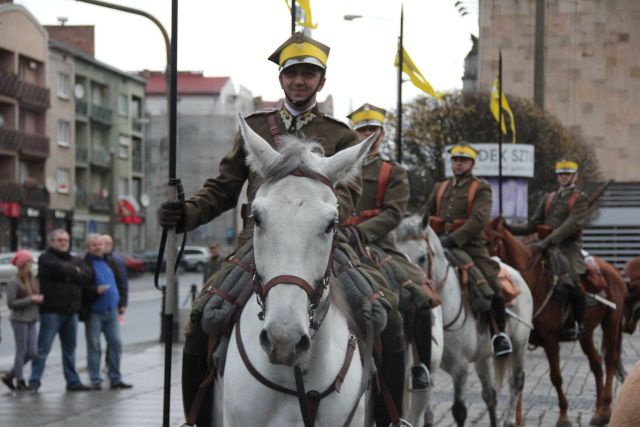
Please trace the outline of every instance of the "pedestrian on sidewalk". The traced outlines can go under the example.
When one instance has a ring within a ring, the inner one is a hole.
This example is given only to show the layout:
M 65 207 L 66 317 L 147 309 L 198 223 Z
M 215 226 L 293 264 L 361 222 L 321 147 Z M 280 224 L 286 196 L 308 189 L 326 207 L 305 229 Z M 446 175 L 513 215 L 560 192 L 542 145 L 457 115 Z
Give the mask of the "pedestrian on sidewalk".
M 49 235 L 48 240 L 49 246 L 45 252 L 41 254 L 38 260 L 38 273 L 40 288 L 44 298 L 40 308 L 40 327 L 37 346 L 38 350 L 36 358 L 32 361 L 32 371 L 28 386 L 36 392 L 41 385 L 41 380 L 45 367 L 55 336 L 59 334 L 62 352 L 63 369 L 67 391 L 88 391 L 89 387 L 81 383 L 80 379 L 75 366 L 75 352 L 77 337 L 78 314 L 82 306 L 82 300 L 83 294 L 89 285 L 91 277 L 81 259 L 71 256 L 69 234 L 63 229 L 55 229 Z
M 104 333 L 107 343 L 107 353 L 106 358 L 111 389 L 127 389 L 133 386 L 123 381 L 120 370 L 120 364 L 122 349 L 120 334 L 120 325 L 118 321 L 118 314 L 124 314 L 126 308 L 127 294 L 117 265 L 112 257 L 105 257 L 104 242 L 102 236 L 98 234 L 90 234 L 87 239 L 87 253 L 85 257 L 85 263 L 90 271 L 93 285 L 93 291 L 87 298 L 83 312 L 87 345 L 88 369 L 92 385 L 91 390 L 101 390 L 100 359 L 101 355 L 100 336 Z
M 6 291 L 8 307 L 11 311 L 10 318 L 11 325 L 14 332 L 15 346 L 14 366 L 2 376 L 2 382 L 12 390 L 23 391 L 29 389 L 23 377 L 23 366 L 35 358 L 37 351 L 37 323 L 39 319 L 39 306 L 43 301 L 43 296 L 40 292 L 37 282 L 32 273 L 33 255 L 27 250 L 21 250 L 16 253 L 11 262 L 17 269 L 16 275 L 9 280 Z

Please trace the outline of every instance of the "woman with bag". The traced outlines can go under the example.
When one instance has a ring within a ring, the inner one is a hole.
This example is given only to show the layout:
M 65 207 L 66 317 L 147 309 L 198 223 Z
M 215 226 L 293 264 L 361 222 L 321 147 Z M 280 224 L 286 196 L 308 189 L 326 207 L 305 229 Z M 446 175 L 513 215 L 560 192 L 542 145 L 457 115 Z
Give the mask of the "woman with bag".
M 7 283 L 7 304 L 11 311 L 10 320 L 14 332 L 15 344 L 15 356 L 13 368 L 2 375 L 2 382 L 12 390 L 24 391 L 28 389 L 23 376 L 23 368 L 25 364 L 33 359 L 37 352 L 37 323 L 39 319 L 39 306 L 45 298 L 40 293 L 38 284 L 32 274 L 33 257 L 28 250 L 19 250 L 12 260 L 12 264 L 16 266 L 18 270 L 15 276 Z M 13 380 L 16 380 L 15 386 Z

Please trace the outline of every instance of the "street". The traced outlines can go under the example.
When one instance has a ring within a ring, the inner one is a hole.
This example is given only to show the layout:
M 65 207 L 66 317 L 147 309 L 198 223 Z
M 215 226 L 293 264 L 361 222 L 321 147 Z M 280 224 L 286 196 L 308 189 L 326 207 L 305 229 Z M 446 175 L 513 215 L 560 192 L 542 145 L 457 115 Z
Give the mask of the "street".
M 134 389 L 122 391 L 105 390 L 87 393 L 65 393 L 62 375 L 59 348 L 56 343 L 48 360 L 42 387 L 37 395 L 8 393 L 6 389 L 0 390 L 0 418 L 4 425 L 37 426 L 159 426 L 162 420 L 164 361 L 164 346 L 158 343 L 159 327 L 160 293 L 153 289 L 152 275 L 148 274 L 130 280 L 131 294 L 130 303 L 122 330 L 124 345 L 122 368 L 124 379 L 134 384 Z M 535 349 L 527 354 L 523 412 L 527 426 L 555 426 L 558 414 L 556 393 L 548 377 L 548 365 L 542 349 Z M 574 426 L 588 426 L 595 400 L 595 389 L 592 376 L 585 357 L 577 343 L 564 343 L 562 347 L 561 362 L 565 390 L 569 401 L 569 414 Z M 435 376 L 434 407 L 436 426 L 455 426 L 450 409 L 452 402 L 452 384 L 448 375 L 440 370 Z M 471 370 L 467 397 L 468 411 L 467 426 L 489 426 L 489 420 L 475 372 Z M 171 399 L 171 425 L 177 425 L 183 420 L 180 390 L 181 345 L 175 345 L 173 351 Z M 13 345 L 7 310 L 2 307 L 3 340 L 0 346 L 0 369 L 7 369 L 11 364 Z M 640 358 L 640 338 L 624 334 L 623 353 L 623 365 L 628 371 Z M 84 328 L 80 325 L 78 337 L 77 365 L 82 378 L 86 381 L 86 350 L 84 338 Z M 200 283 L 200 274 L 190 273 L 180 275 L 181 290 L 180 301 L 184 303 L 190 283 Z M 497 400 L 499 417 L 507 406 L 507 390 L 505 385 Z M 614 389 L 616 394 L 621 385 L 616 381 Z M 596 334 L 599 349 L 600 332 Z

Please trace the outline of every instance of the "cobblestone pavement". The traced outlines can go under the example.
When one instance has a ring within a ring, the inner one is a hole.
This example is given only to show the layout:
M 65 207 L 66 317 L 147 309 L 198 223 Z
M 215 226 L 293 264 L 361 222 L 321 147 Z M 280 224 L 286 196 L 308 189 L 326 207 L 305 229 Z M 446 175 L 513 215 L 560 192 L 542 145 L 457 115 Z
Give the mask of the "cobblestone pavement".
M 66 393 L 59 360 L 49 360 L 40 392 L 35 395 L 28 393 L 13 394 L 0 389 L 0 426 L 162 426 L 164 347 L 156 342 L 125 346 L 123 358 L 123 374 L 126 381 L 136 385 L 132 390 L 112 391 L 107 388 L 102 391 L 79 393 Z M 523 405 L 526 426 L 555 426 L 558 412 L 556 395 L 548 376 L 548 365 L 542 349 L 528 352 L 526 368 L 527 373 Z M 592 377 L 585 357 L 576 343 L 565 343 L 562 347 L 561 361 L 565 388 L 570 406 L 570 416 L 574 426 L 588 426 L 595 400 L 595 390 Z M 441 372 L 437 376 L 434 396 L 435 404 L 435 419 L 438 426 L 454 426 L 450 410 L 452 402 L 452 385 L 447 373 Z M 469 378 L 468 409 L 468 426 L 489 426 L 489 421 L 476 375 L 472 372 Z M 182 420 L 182 410 L 179 379 L 181 350 L 179 346 L 173 350 L 171 421 L 170 425 L 177 426 Z M 640 337 L 624 335 L 623 358 L 625 367 L 629 370 L 640 357 Z M 502 414 L 507 404 L 507 394 L 504 388 L 499 397 L 498 413 Z M 86 380 L 85 364 L 79 361 L 82 378 Z M 616 393 L 620 386 L 616 381 L 615 387 Z

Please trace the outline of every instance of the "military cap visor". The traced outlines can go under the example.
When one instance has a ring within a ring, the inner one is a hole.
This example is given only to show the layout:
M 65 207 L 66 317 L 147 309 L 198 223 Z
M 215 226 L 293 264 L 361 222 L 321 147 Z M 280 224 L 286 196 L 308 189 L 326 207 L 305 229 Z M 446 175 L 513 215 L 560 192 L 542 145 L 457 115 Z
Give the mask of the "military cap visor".
M 578 170 L 578 166 L 577 162 L 564 160 L 556 163 L 555 168 L 555 172 L 556 174 L 567 173 L 576 173 Z
M 279 65 L 280 71 L 291 66 L 299 64 L 309 64 L 317 66 L 325 70 L 329 53 L 329 47 L 310 38 L 299 32 L 293 35 L 286 41 L 273 53 L 269 56 L 269 60 Z
M 468 145 L 458 144 L 451 148 L 449 151 L 451 158 L 467 158 L 471 159 L 475 161 L 478 155 L 477 151 Z
M 357 130 L 364 127 L 369 126 L 382 127 L 385 121 L 386 110 L 369 104 L 365 104 L 353 112 L 348 116 L 352 122 L 354 130 Z

